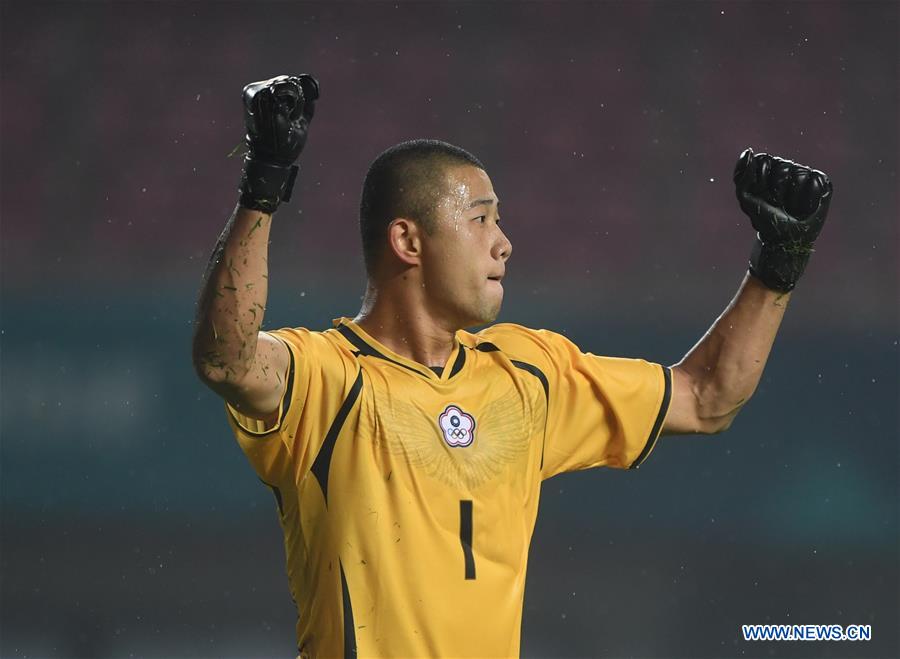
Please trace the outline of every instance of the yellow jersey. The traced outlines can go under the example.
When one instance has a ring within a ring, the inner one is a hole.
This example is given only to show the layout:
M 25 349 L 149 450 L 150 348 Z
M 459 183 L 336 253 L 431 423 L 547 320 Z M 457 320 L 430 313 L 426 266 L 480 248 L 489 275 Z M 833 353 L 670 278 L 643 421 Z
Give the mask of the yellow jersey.
M 670 369 L 644 360 L 603 357 L 581 352 L 571 341 L 556 333 L 509 324 L 497 324 L 477 333 L 457 331 L 454 349 L 444 368 L 432 369 L 391 351 L 345 317 L 323 332 L 294 328 L 270 332 L 288 346 L 290 358 L 286 389 L 276 420 L 269 424 L 243 415 L 226 403 L 229 422 L 256 475 L 274 490 L 283 533 L 290 590 L 298 610 L 297 637 L 300 656 L 492 657 L 518 656 L 528 548 L 536 520 L 541 482 L 561 472 L 600 466 L 635 468 L 648 456 L 658 438 L 671 398 Z

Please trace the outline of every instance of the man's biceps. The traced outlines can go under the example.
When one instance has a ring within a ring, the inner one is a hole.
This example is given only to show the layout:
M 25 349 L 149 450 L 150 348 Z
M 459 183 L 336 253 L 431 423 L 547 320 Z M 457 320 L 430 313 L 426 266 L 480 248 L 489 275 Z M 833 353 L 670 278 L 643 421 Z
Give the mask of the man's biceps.
M 266 417 L 277 412 L 289 386 L 291 354 L 288 347 L 284 342 L 265 332 L 260 332 L 253 366 L 241 383 L 237 392 L 240 406 L 232 404 L 246 414 L 260 418 Z
M 290 355 L 289 350 L 283 342 L 265 332 L 260 332 L 253 362 L 250 369 L 239 382 L 219 383 L 214 389 L 229 405 L 242 414 L 255 419 L 270 419 L 277 415 L 288 386 Z
M 260 331 L 258 335 L 255 362 L 254 366 L 258 366 L 260 370 L 267 374 L 271 371 L 281 378 L 282 382 L 286 376 L 290 365 L 291 357 L 289 349 L 284 341 L 265 331 Z

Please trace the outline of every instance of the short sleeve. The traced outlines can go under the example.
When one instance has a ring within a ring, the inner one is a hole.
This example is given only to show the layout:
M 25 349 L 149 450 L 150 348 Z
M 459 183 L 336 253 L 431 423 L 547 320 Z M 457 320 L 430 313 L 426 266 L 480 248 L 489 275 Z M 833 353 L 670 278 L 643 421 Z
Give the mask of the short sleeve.
M 259 477 L 268 484 L 277 485 L 292 481 L 297 482 L 310 468 L 328 430 L 328 426 L 342 403 L 348 386 L 348 370 L 355 368 L 351 355 L 339 347 L 322 332 L 313 332 L 300 328 L 273 330 L 270 335 L 280 340 L 287 346 L 290 355 L 288 371 L 278 376 L 286 378 L 285 391 L 277 412 L 268 423 L 242 414 L 229 404 L 225 404 L 228 422 L 243 452 Z
M 635 468 L 643 462 L 652 450 L 659 435 L 671 400 L 671 373 L 667 367 L 641 359 L 599 356 L 583 352 L 566 337 L 546 330 L 532 330 L 516 325 L 499 325 L 481 332 L 512 358 L 537 367 L 546 378 L 548 411 L 541 472 L 544 479 L 563 472 L 602 466 L 621 468 Z

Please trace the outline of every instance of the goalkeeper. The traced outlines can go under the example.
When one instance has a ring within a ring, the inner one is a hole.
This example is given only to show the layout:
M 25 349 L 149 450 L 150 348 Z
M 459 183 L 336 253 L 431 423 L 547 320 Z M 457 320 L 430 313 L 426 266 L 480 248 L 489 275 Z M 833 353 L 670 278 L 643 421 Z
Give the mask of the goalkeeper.
M 298 609 L 297 638 L 300 656 L 518 656 L 527 556 L 543 480 L 563 472 L 594 467 L 636 468 L 648 457 L 660 435 L 726 431 L 756 388 L 792 292 L 804 270 L 827 214 L 833 188 L 823 172 L 747 148 L 739 157 L 733 175 L 739 205 L 756 232 L 746 274 L 733 300 L 696 345 L 674 366 L 587 354 L 559 333 L 500 323 L 473 334 L 466 329 L 492 322 L 500 310 L 512 246 L 501 227 L 500 202 L 482 162 L 463 149 L 435 140 L 406 141 L 383 152 L 371 165 L 362 188 L 359 222 L 368 281 L 362 307 L 354 318 L 340 317 L 325 331 L 293 327 L 261 332 L 267 297 L 267 254 L 274 213 L 290 197 L 320 89 L 312 75 L 283 76 L 247 85 L 243 94 L 247 147 L 238 205 L 215 246 L 200 294 L 193 347 L 194 364 L 200 379 L 224 399 L 226 418 L 255 472 L 273 491 L 283 532 L 290 589 Z

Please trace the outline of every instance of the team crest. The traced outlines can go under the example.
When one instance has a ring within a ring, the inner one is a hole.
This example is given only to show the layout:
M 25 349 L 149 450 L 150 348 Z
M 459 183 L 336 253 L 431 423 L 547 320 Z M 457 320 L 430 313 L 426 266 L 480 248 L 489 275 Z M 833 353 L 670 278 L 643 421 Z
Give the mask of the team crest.
M 439 416 L 439 425 L 441 429 L 445 440 L 450 447 L 466 447 L 472 444 L 474 440 L 475 421 L 473 416 L 464 412 L 458 407 L 454 405 L 448 405 L 444 412 Z

